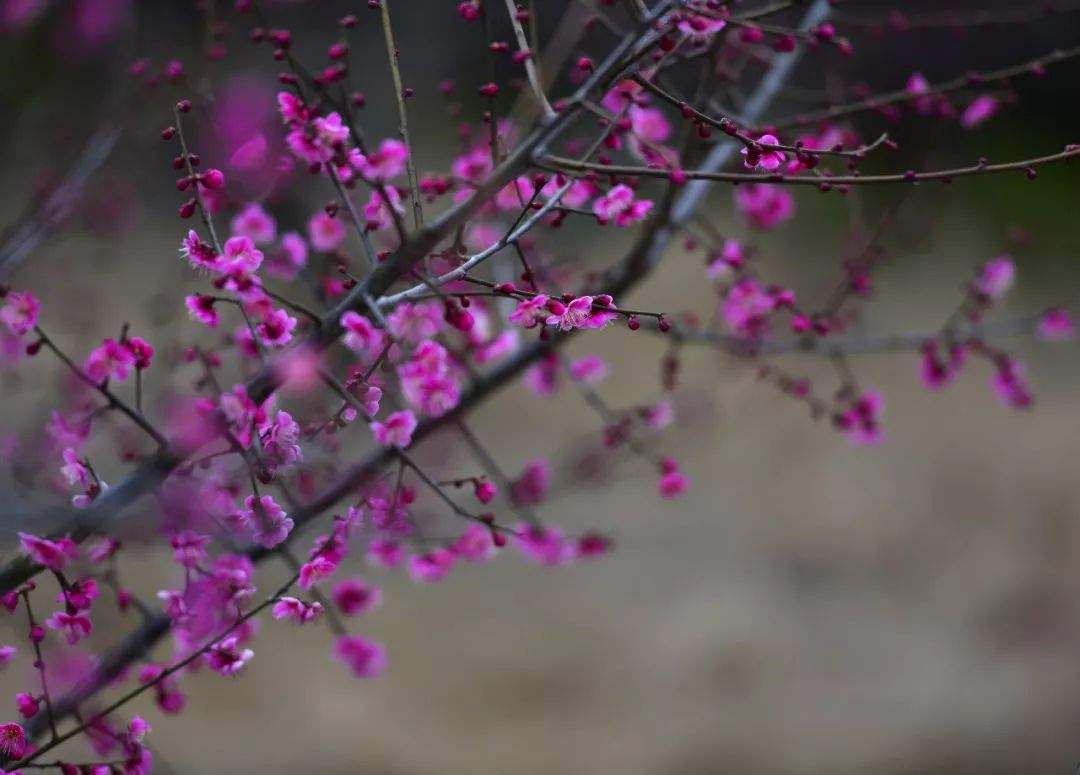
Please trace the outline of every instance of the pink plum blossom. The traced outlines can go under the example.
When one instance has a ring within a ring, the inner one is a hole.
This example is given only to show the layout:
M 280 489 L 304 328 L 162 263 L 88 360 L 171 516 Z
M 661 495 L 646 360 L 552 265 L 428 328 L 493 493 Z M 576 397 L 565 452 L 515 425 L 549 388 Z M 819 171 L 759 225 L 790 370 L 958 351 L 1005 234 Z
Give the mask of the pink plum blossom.
M 359 579 L 345 579 L 338 582 L 332 590 L 331 597 L 338 609 L 346 616 L 355 616 L 363 614 L 375 609 L 382 603 L 382 593 L 379 587 L 370 585 Z
M 70 561 L 78 558 L 78 550 L 76 544 L 70 538 L 64 537 L 55 541 L 30 534 L 21 532 L 18 534 L 23 551 L 36 563 L 57 572 L 62 571 L 66 564 Z
M 74 645 L 91 632 L 92 628 L 91 620 L 87 616 L 80 614 L 72 614 L 65 611 L 56 611 L 45 622 L 49 628 L 62 632 L 69 644 Z
M 93 381 L 98 383 L 111 379 L 118 381 L 123 381 L 128 377 L 131 369 L 135 364 L 135 357 L 130 349 L 112 339 L 105 339 L 102 344 L 91 352 L 84 364 L 84 371 Z
M 29 332 L 37 325 L 40 309 L 40 303 L 34 295 L 28 292 L 9 291 L 3 299 L 3 305 L 0 309 L 0 319 L 15 336 L 21 336 Z
M 736 187 L 734 194 L 736 206 L 754 227 L 765 230 L 774 228 L 794 215 L 795 207 L 794 201 L 790 193 L 782 187 L 766 184 L 746 184 Z
M 404 172 L 409 153 L 406 145 L 398 139 L 384 139 L 376 150 L 365 155 L 357 150 L 350 157 L 350 161 L 367 181 L 384 182 L 400 175 Z
M 1004 255 L 985 263 L 975 281 L 974 286 L 977 292 L 988 299 L 995 300 L 1002 298 L 1013 285 L 1015 278 L 1015 265 L 1010 256 Z
M 966 129 L 973 129 L 993 117 L 999 111 L 1000 103 L 998 99 L 990 95 L 980 95 L 969 104 L 962 113 L 959 120 L 961 126 Z
M 384 446 L 394 446 L 400 448 L 406 448 L 410 445 L 413 433 L 417 426 L 417 419 L 411 410 L 404 410 L 393 413 L 383 422 L 375 421 L 370 424 L 372 430 L 378 443 Z
M 377 354 L 384 346 L 384 334 L 372 324 L 368 318 L 354 311 L 350 310 L 343 313 L 339 323 L 345 331 L 344 342 L 347 347 L 357 353 L 373 355 Z
M 606 224 L 613 220 L 618 227 L 626 227 L 644 219 L 653 207 L 653 202 L 649 200 L 634 200 L 634 190 L 624 184 L 620 184 L 615 186 L 606 194 L 595 201 L 593 205 L 593 211 L 600 224 Z
M 414 581 L 428 583 L 443 581 L 454 565 L 454 554 L 446 549 L 436 549 L 430 552 L 410 556 L 408 563 L 408 571 L 410 576 Z
M 319 602 L 308 603 L 293 597 L 282 597 L 273 605 L 272 612 L 273 617 L 278 620 L 287 619 L 297 624 L 305 624 L 319 618 L 323 612 L 323 607 Z
M 253 650 L 241 647 L 238 638 L 234 636 L 225 638 L 212 646 L 207 654 L 207 661 L 211 669 L 224 676 L 234 676 L 240 673 L 246 665 L 254 656 Z
M 1072 317 L 1068 311 L 1060 308 L 1052 308 L 1044 312 L 1039 319 L 1036 331 L 1038 338 L 1049 341 L 1060 341 L 1072 338 L 1075 334 L 1075 325 Z
M 346 228 L 340 219 L 332 217 L 324 211 L 320 211 L 311 217 L 307 224 L 308 238 L 313 248 L 321 252 L 332 252 L 339 248 L 346 238 Z
M 771 172 L 780 168 L 786 160 L 786 155 L 783 151 L 776 149 L 770 150 L 767 146 L 780 144 L 778 138 L 771 134 L 766 133 L 761 135 L 756 142 L 760 144 L 752 149 L 748 147 L 742 147 L 741 152 L 744 157 L 744 166 L 748 168 L 759 168 Z
M 257 245 L 268 245 L 278 237 L 278 224 L 262 206 L 256 202 L 249 202 L 241 208 L 239 213 L 233 216 L 229 227 L 233 236 L 241 236 L 246 237 Z
M 335 642 L 334 649 L 335 656 L 352 671 L 354 675 L 360 678 L 371 678 L 378 677 L 384 673 L 386 668 L 386 653 L 382 644 L 357 635 L 340 636 Z

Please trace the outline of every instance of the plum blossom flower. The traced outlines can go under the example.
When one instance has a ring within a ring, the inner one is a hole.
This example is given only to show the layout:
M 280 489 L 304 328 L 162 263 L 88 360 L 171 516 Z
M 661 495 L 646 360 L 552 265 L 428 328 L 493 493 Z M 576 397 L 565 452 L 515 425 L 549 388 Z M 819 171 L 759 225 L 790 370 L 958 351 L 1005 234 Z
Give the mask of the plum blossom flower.
M 298 272 L 308 264 L 308 245 L 304 238 L 297 232 L 291 231 L 282 235 L 279 243 L 279 247 L 271 253 L 263 267 L 264 271 L 268 274 L 286 279 L 294 279 Z
M 282 347 L 291 342 L 293 337 L 292 333 L 298 324 L 297 319 L 289 314 L 283 309 L 275 309 L 256 325 L 256 331 L 263 344 L 269 347 Z
M 707 276 L 711 279 L 724 281 L 728 279 L 735 270 L 745 265 L 746 257 L 741 243 L 737 240 L 729 238 L 724 241 L 720 254 L 710 262 L 706 271 Z
M 28 719 L 36 715 L 39 709 L 39 702 L 37 698 L 31 694 L 22 691 L 15 696 L 17 710 L 23 717 Z
M 260 204 L 252 202 L 245 205 L 233 218 L 230 225 L 231 233 L 237 237 L 244 237 L 259 245 L 272 243 L 276 239 L 277 229 L 276 221 L 263 208 Z
M 765 230 L 771 229 L 792 217 L 795 209 L 794 200 L 788 191 L 779 186 L 764 184 L 748 184 L 738 186 L 734 193 L 736 206 L 754 227 Z
M 264 451 L 274 466 L 290 466 L 302 461 L 303 456 L 299 443 L 301 430 L 299 425 L 287 411 L 277 411 L 274 420 L 260 425 L 259 432 Z
M 255 656 L 253 650 L 240 647 L 238 638 L 234 636 L 225 638 L 211 647 L 207 654 L 207 660 L 210 668 L 224 676 L 233 676 L 239 674 L 250 660 Z
M 206 547 L 210 540 L 210 536 L 189 530 L 184 530 L 173 535 L 170 541 L 173 552 L 173 558 L 182 568 L 193 569 L 207 558 Z
M 213 247 L 201 240 L 197 232 L 189 229 L 187 236 L 183 239 L 180 252 L 182 256 L 187 259 L 193 269 L 199 270 L 218 271 L 221 266 L 221 257 L 214 251 Z
M 417 345 L 411 359 L 399 365 L 397 370 L 401 385 L 402 392 L 409 405 L 430 416 L 439 417 L 457 405 L 460 398 L 460 388 L 452 371 L 448 353 L 443 346 L 431 340 L 424 340 Z
M 333 252 L 344 242 L 346 235 L 346 229 L 340 219 L 332 217 L 324 211 L 320 211 L 311 217 L 307 224 L 308 238 L 314 248 L 321 252 Z
M 393 185 L 386 185 L 383 190 L 386 195 L 385 200 L 379 191 L 372 191 L 368 201 L 364 207 L 364 215 L 366 226 L 369 230 L 376 231 L 390 228 L 394 222 L 394 217 L 387 205 L 400 216 L 404 214 L 400 192 Z
M 609 369 L 607 364 L 600 355 L 589 355 L 572 361 L 569 367 L 570 377 L 576 381 L 591 385 L 599 384 L 607 377 Z
M 99 590 L 96 580 L 91 577 L 84 577 L 70 583 L 66 592 L 62 590 L 56 597 L 57 603 L 66 603 L 79 611 L 90 610 L 93 600 L 99 596 Z
M 366 155 L 356 151 L 350 155 L 350 162 L 368 181 L 384 182 L 400 175 L 404 172 L 409 153 L 408 148 L 402 141 L 393 139 L 384 139 L 376 150 Z
M 701 45 L 708 42 L 711 37 L 725 28 L 726 24 L 724 20 L 698 14 L 688 13 L 680 19 L 677 26 L 680 31 L 687 36 L 693 45 Z
M 905 89 L 912 99 L 916 112 L 922 115 L 928 115 L 933 109 L 934 100 L 929 94 L 932 87 L 922 73 L 916 72 L 911 75 L 905 85 Z
M 538 505 L 546 499 L 551 480 L 551 468 L 547 461 L 541 457 L 528 462 L 519 477 L 511 482 L 511 498 L 515 504 L 524 505 Z
M 341 315 L 340 324 L 345 329 L 344 344 L 356 353 L 375 355 L 384 347 L 384 333 L 374 326 L 368 318 L 350 309 Z
M 962 113 L 959 120 L 960 125 L 966 129 L 973 129 L 993 117 L 999 111 L 1000 103 L 998 99 L 990 95 L 980 95 L 971 102 Z
M 769 149 L 767 146 L 780 144 L 778 138 L 771 134 L 761 134 L 757 141 L 758 145 L 752 148 L 744 146 L 741 150 L 744 160 L 744 166 L 751 169 L 758 168 L 771 172 L 779 169 L 786 160 L 786 155 L 783 151 L 776 149 Z
M 884 398 L 878 391 L 866 391 L 855 400 L 851 406 L 837 417 L 837 424 L 852 443 L 859 445 L 874 445 L 880 443 L 883 438 L 883 432 L 881 428 L 881 417 L 884 407 Z
M 318 117 L 312 122 L 319 140 L 329 146 L 339 145 L 345 142 L 349 136 L 349 128 L 344 123 L 340 114 L 336 112 L 332 112 L 325 117 Z
M 325 554 L 321 554 L 312 558 L 301 567 L 298 583 L 301 589 L 308 590 L 316 583 L 336 572 L 339 563 Z
M 252 239 L 246 236 L 239 236 L 228 239 L 223 248 L 222 262 L 219 268 L 222 272 L 230 274 L 241 274 L 245 275 L 253 273 L 258 270 L 263 261 L 263 253 L 256 247 Z
M 455 556 L 474 563 L 485 562 L 493 558 L 496 552 L 496 548 L 491 528 L 478 524 L 471 524 L 449 549 Z
M 582 296 L 574 299 L 567 304 L 552 300 L 548 304 L 548 308 L 551 313 L 545 320 L 546 324 L 558 326 L 560 330 L 567 331 L 577 328 L 581 328 L 592 313 L 593 297 L 589 296 Z
M 265 548 L 273 548 L 284 542 L 294 527 L 294 521 L 289 517 L 281 506 L 269 495 L 263 495 L 256 499 L 255 495 L 250 495 L 245 498 L 245 508 L 241 515 L 245 524 L 251 527 L 254 540 Z
M 633 190 L 625 184 L 620 184 L 615 186 L 605 195 L 597 199 L 593 204 L 593 212 L 600 224 L 606 224 L 613 219 L 618 227 L 626 227 L 645 218 L 652 208 L 654 203 L 650 200 L 635 200 Z
M 404 449 L 410 445 L 413 433 L 418 425 L 414 413 L 409 409 L 392 413 L 384 422 L 375 421 L 369 424 L 378 443 L 384 446 L 393 446 Z
M 323 612 L 323 605 L 318 602 L 308 603 L 293 597 L 282 597 L 273 605 L 272 614 L 276 620 L 288 619 L 297 624 L 305 624 L 319 618 Z
M 1075 335 L 1075 326 L 1071 315 L 1066 310 L 1059 308 L 1047 309 L 1040 317 L 1037 326 L 1036 334 L 1041 339 L 1049 341 L 1058 341 L 1070 339 Z
M 3 305 L 0 309 L 0 319 L 15 336 L 21 336 L 32 330 L 37 324 L 40 311 L 40 303 L 32 293 L 11 291 L 6 294 Z
M 991 384 L 998 398 L 1007 406 L 1017 409 L 1028 409 L 1033 403 L 1034 399 L 1023 364 L 1011 358 L 1003 358 L 998 361 L 997 368 L 992 377 Z
M 474 483 L 474 494 L 478 501 L 485 505 L 491 502 L 497 494 L 498 490 L 496 486 L 489 480 L 485 478 L 477 478 Z
M 189 295 L 185 297 L 185 305 L 191 317 L 207 326 L 211 328 L 216 328 L 220 320 L 219 314 L 215 308 L 215 298 L 209 295 L 197 294 L 195 295 Z
M 941 359 L 938 350 L 938 343 L 932 339 L 923 344 L 921 352 L 920 365 L 920 378 L 924 386 L 930 390 L 940 390 L 954 380 L 959 373 L 965 361 L 965 349 L 959 345 L 950 347 L 948 359 Z
M 337 583 L 332 590 L 331 598 L 340 611 L 347 616 L 354 616 L 363 614 L 375 609 L 382 603 L 382 593 L 379 587 L 367 584 L 360 579 L 346 579 Z
M 62 457 L 65 464 L 59 469 L 70 487 L 85 490 L 89 488 L 92 478 L 89 470 L 82 460 L 78 458 L 77 452 L 72 448 L 63 449 Z
M 749 339 L 758 339 L 769 332 L 770 314 L 776 306 L 775 299 L 761 288 L 757 281 L 750 277 L 744 277 L 731 286 L 722 304 L 722 315 L 726 323 L 733 333 Z
M 412 555 L 408 561 L 408 571 L 411 578 L 416 582 L 431 583 L 442 581 L 448 575 L 454 564 L 454 554 L 446 549 L 437 549 L 423 554 Z
M 658 482 L 658 491 L 663 498 L 670 499 L 678 498 L 688 490 L 690 485 L 690 479 L 680 471 L 677 462 L 670 458 L 666 458 L 661 465 L 661 476 Z
M 56 611 L 45 622 L 49 628 L 63 632 L 68 643 L 72 645 L 77 643 L 92 631 L 92 624 L 90 618 L 82 614 L 71 614 L 65 611 Z
M 36 563 L 57 572 L 62 571 L 66 564 L 70 561 L 78 558 L 78 550 L 76 544 L 69 538 L 65 537 L 55 541 L 30 534 L 19 532 L 19 538 L 23 551 Z
M 27 740 L 24 728 L 17 723 L 9 722 L 0 725 L 0 752 L 13 761 L 23 757 L 27 749 Z
M 538 294 L 533 297 L 521 300 L 510 314 L 508 318 L 510 322 L 521 326 L 526 329 L 530 329 L 545 321 L 548 316 L 548 311 L 546 307 L 549 298 L 543 294 Z
M 1013 285 L 1015 278 L 1015 265 L 1010 256 L 1003 255 L 985 263 L 974 282 L 975 290 L 987 299 L 996 300 L 1002 298 Z
M 366 556 L 369 562 L 387 569 L 397 567 L 404 558 L 404 551 L 398 541 L 377 538 L 370 542 Z
M 84 364 L 84 371 L 95 382 L 100 383 L 110 378 L 120 382 L 126 379 L 135 363 L 135 357 L 130 349 L 112 339 L 105 339 L 102 344 L 91 352 Z
M 566 540 L 562 532 L 553 527 L 530 524 L 521 526 L 514 540 L 515 545 L 525 558 L 544 565 L 559 565 L 567 563 L 573 558 L 574 550 L 573 544 Z
M 434 337 L 446 326 L 441 306 L 437 301 L 426 301 L 415 304 L 404 302 L 395 307 L 387 318 L 388 329 L 398 341 L 414 343 Z
M 336 658 L 350 668 L 354 675 L 360 678 L 372 678 L 380 676 L 386 670 L 386 653 L 382 644 L 357 635 L 340 636 L 335 642 L 334 651 Z

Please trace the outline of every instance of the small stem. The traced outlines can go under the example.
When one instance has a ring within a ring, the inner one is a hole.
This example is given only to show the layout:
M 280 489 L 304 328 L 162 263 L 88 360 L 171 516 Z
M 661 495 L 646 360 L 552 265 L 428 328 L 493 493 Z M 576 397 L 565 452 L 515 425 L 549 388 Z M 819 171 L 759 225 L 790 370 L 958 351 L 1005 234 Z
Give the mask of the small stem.
M 409 134 L 404 92 L 398 61 L 398 51 L 395 44 L 390 15 L 390 0 L 380 0 L 380 15 L 393 83 L 399 120 L 399 133 L 408 150 L 406 163 L 413 209 L 415 229 L 420 229 L 423 224 L 423 217 L 418 178 L 415 165 L 414 150 Z

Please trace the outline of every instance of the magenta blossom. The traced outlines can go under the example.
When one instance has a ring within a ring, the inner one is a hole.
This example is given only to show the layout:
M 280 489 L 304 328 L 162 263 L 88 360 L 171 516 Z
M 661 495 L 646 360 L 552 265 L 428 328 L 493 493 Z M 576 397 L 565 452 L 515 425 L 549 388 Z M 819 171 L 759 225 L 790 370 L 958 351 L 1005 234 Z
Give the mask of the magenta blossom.
M 372 324 L 370 320 L 357 312 L 350 310 L 342 314 L 340 324 L 345 331 L 344 342 L 347 347 L 357 353 L 375 355 L 384 347 L 384 334 Z
M 199 294 L 197 295 L 190 295 L 185 297 L 185 305 L 191 317 L 209 327 L 214 328 L 218 325 L 220 318 L 215 306 L 215 299 L 208 295 Z
M 779 186 L 764 184 L 745 184 L 737 187 L 734 193 L 736 206 L 754 227 L 765 230 L 774 228 L 794 215 L 795 207 L 794 200 L 788 191 Z
M 548 302 L 548 308 L 551 313 L 544 321 L 549 325 L 558 326 L 560 330 L 565 331 L 583 327 L 585 323 L 592 314 L 593 296 L 582 296 L 574 299 L 567 304 L 552 300 Z
M 593 205 L 593 211 L 600 224 L 606 224 L 613 220 L 618 227 L 626 227 L 645 218 L 652 208 L 654 203 L 650 200 L 634 200 L 634 191 L 624 184 L 619 184 L 614 187 L 605 195 L 597 199 Z
M 27 739 L 23 727 L 17 723 L 9 722 L 0 725 L 0 753 L 12 760 L 17 760 L 23 757 L 27 749 Z
M 408 571 L 411 578 L 416 582 L 432 583 L 444 580 L 454 565 L 454 554 L 446 549 L 436 549 L 430 552 L 411 556 L 408 561 Z
M 257 203 L 248 203 L 235 215 L 230 224 L 231 232 L 234 236 L 247 238 L 256 244 L 269 244 L 275 240 L 277 232 L 276 221 Z
M 319 618 L 323 612 L 323 605 L 318 602 L 308 603 L 293 597 L 282 597 L 273 605 L 272 614 L 276 620 L 287 619 L 297 624 L 306 624 Z
M 65 611 L 56 611 L 45 622 L 49 628 L 63 632 L 68 643 L 72 645 L 77 643 L 92 631 L 92 624 L 90 618 L 82 614 L 71 614 Z
M 985 263 L 974 282 L 975 290 L 984 297 L 991 300 L 1001 299 L 1013 285 L 1015 278 L 1015 265 L 1010 256 L 1004 255 Z
M 771 134 L 762 134 L 757 141 L 758 145 L 751 147 L 742 147 L 741 152 L 744 157 L 744 166 L 748 168 L 759 168 L 771 172 L 780 168 L 786 160 L 786 155 L 783 151 L 776 149 L 769 150 L 768 146 L 774 146 L 779 144 L 778 138 Z
M 131 369 L 135 364 L 136 358 L 129 348 L 111 339 L 105 339 L 101 346 L 92 351 L 85 362 L 84 369 L 87 375 L 95 382 L 99 383 L 109 379 L 123 381 L 128 377 Z
M 233 676 L 239 674 L 254 655 L 254 652 L 250 649 L 240 647 L 238 637 L 228 637 L 213 645 L 207 654 L 207 661 L 211 669 L 224 676 Z
M 966 129 L 973 129 L 993 117 L 999 111 L 1000 103 L 998 99 L 990 95 L 980 95 L 973 100 L 962 113 L 959 120 L 961 126 Z
M 880 443 L 883 438 L 883 432 L 881 428 L 881 417 L 884 406 L 884 400 L 881 394 L 875 391 L 867 391 L 857 398 L 851 406 L 837 417 L 837 423 L 847 437 L 852 443 L 860 445 L 874 445 Z
M 384 182 L 400 175 L 404 172 L 409 153 L 406 145 L 399 140 L 387 139 L 381 142 L 378 149 L 365 155 L 356 150 L 350 155 L 350 162 L 361 174 L 367 180 L 378 182 Z
M 355 635 L 353 636 L 341 636 L 336 640 L 334 648 L 335 656 L 353 672 L 358 678 L 371 678 L 378 677 L 384 673 L 386 668 L 386 653 L 382 644 Z
M 17 336 L 22 336 L 31 330 L 37 325 L 40 309 L 40 303 L 34 295 L 28 292 L 17 292 L 13 291 L 7 293 L 3 300 L 3 305 L 0 309 L 0 320 Z
M 392 414 L 383 422 L 375 421 L 370 424 L 372 430 L 378 443 L 384 446 L 392 446 L 404 449 L 410 445 L 413 433 L 418 425 L 414 413 L 410 410 L 402 410 Z
M 283 309 L 275 309 L 256 325 L 256 331 L 261 342 L 268 347 L 283 347 L 293 340 L 293 332 L 298 324 L 297 319 L 289 314 Z
M 1034 399 L 1023 364 L 1010 358 L 1003 358 L 998 364 L 992 379 L 992 386 L 999 399 L 1007 406 L 1017 409 L 1028 409 L 1033 403 Z
M 345 226 L 340 219 L 332 217 L 324 211 L 320 211 L 312 216 L 307 225 L 308 233 L 308 238 L 313 248 L 321 252 L 332 252 L 338 249 L 345 240 L 346 234 Z
M 375 609 L 382 603 L 382 593 L 380 588 L 366 583 L 360 579 L 346 579 L 339 582 L 334 586 L 331 596 L 335 604 L 342 613 L 347 616 L 354 616 L 363 614 Z
M 1052 308 L 1044 312 L 1039 319 L 1036 333 L 1039 338 L 1048 341 L 1060 341 L 1072 338 L 1075 334 L 1075 327 L 1073 319 L 1069 312 L 1060 308 Z
M 59 539 L 55 541 L 26 533 L 18 533 L 20 542 L 24 552 L 36 563 L 57 572 L 62 571 L 66 564 L 70 561 L 78 558 L 78 550 L 74 541 L 66 537 Z

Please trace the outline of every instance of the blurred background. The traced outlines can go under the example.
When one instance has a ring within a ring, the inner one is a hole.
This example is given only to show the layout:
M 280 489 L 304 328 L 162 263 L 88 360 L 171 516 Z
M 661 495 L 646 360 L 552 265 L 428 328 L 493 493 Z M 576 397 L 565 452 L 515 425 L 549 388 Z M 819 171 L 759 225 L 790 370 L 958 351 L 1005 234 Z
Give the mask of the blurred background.
M 637 458 L 599 454 L 600 421 L 571 389 L 539 402 L 516 384 L 475 413 L 471 426 L 509 471 L 548 455 L 557 475 L 540 516 L 571 531 L 599 528 L 615 537 L 615 552 L 598 562 L 544 570 L 506 555 L 490 566 L 458 568 L 443 585 L 415 586 L 405 576 L 354 565 L 341 571 L 383 585 L 385 605 L 359 622 L 358 630 L 387 644 L 391 669 L 378 681 L 358 682 L 331 658 L 327 630 L 264 622 L 249 669 L 234 681 L 204 672 L 183 679 L 190 706 L 180 718 L 165 718 L 148 700 L 135 706 L 156 728 L 150 739 L 162 772 L 479 773 L 962 773 L 1069 772 L 1080 758 L 1080 360 L 1075 342 L 1048 344 L 1021 338 L 1000 343 L 1027 364 L 1037 401 L 1028 413 L 1006 409 L 993 396 L 987 365 L 976 361 L 941 395 L 919 386 L 917 353 L 866 355 L 852 360 L 860 383 L 886 394 L 886 444 L 859 449 L 755 377 L 758 363 L 700 348 L 684 349 L 674 426 L 649 444 L 679 459 L 694 487 L 675 503 L 658 499 L 654 470 Z M 50 233 L 0 266 L 4 282 L 40 295 L 48 331 L 78 357 L 125 322 L 160 348 L 162 369 L 149 375 L 150 406 L 173 390 L 189 390 L 197 374 L 178 365 L 180 349 L 203 336 L 181 308 L 180 293 L 200 286 L 176 253 L 181 234 L 169 147 L 157 137 L 179 95 L 197 100 L 191 131 L 206 166 L 225 166 L 235 122 L 274 125 L 275 66 L 266 47 L 253 48 L 227 3 L 89 1 L 41 3 L 38 15 L 4 16 L 0 41 L 0 224 L 14 224 L 86 155 L 89 141 L 120 137 Z M 846 197 L 797 190 L 798 217 L 776 232 L 753 232 L 735 215 L 729 189 L 715 189 L 702 212 L 719 230 L 755 246 L 762 274 L 811 299 L 825 299 L 840 277 L 840 260 L 887 211 L 897 207 L 876 289 L 859 323 L 864 332 L 933 331 L 945 321 L 979 263 L 1007 251 L 1018 261 L 1018 286 L 994 315 L 1004 319 L 1074 300 L 1080 283 L 1080 181 L 1074 166 L 1042 168 L 1035 184 L 1018 174 L 923 188 L 860 190 Z M 914 70 L 935 81 L 1002 66 L 1080 42 L 1080 8 L 1008 25 L 939 26 L 885 34 L 837 23 L 856 45 L 852 59 L 824 49 L 807 55 L 773 116 L 849 97 L 859 83 L 878 91 L 900 88 Z M 867 162 L 865 170 L 928 168 L 1044 155 L 1080 138 L 1075 102 L 1080 66 L 1068 63 L 990 90 L 1014 104 L 973 132 L 947 122 L 862 115 L 853 123 L 867 139 L 888 129 L 902 150 Z M 482 28 L 460 21 L 450 0 L 398 0 L 392 5 L 420 172 L 445 172 L 459 145 L 452 126 L 479 116 L 474 85 L 489 79 Z M 65 501 L 48 487 L 32 447 L 65 385 L 60 368 L 45 357 L 21 362 L 9 347 L 0 379 L 6 510 Z M 391 136 L 396 126 L 380 29 L 364 3 L 265 3 L 268 26 L 290 28 L 299 59 L 322 65 L 340 14 L 358 12 L 354 72 L 368 104 L 359 116 L 370 139 Z M 657 400 L 663 341 L 617 327 L 574 340 L 571 354 L 603 353 L 613 368 L 600 393 L 619 408 Z M 711 316 L 716 299 L 703 274 L 704 253 L 673 245 L 661 269 L 620 305 Z M 299 173 L 288 186 L 240 175 L 235 203 L 266 198 L 282 229 L 299 228 L 333 193 Z M 177 581 L 166 555 L 139 542 L 155 530 L 154 508 L 148 503 L 125 519 L 124 580 L 146 596 Z M 570 224 L 553 248 L 590 269 L 616 261 L 631 236 Z M 419 453 L 428 465 L 452 475 L 474 471 L 451 440 L 435 437 Z M 836 378 L 828 361 L 794 353 L 776 361 L 828 390 Z M 903 2 L 908 15 L 1035 7 L 1020 3 L 950 3 Z M 109 644 L 137 623 L 136 613 L 96 619 L 95 648 Z M 537 2 L 541 41 L 550 41 L 573 2 Z M 127 73 L 144 56 L 156 73 L 173 57 L 184 62 L 179 84 Z M 897 3 L 851 2 L 840 8 L 861 18 L 884 18 Z M 0 678 L 5 697 L 28 686 L 29 667 L 12 664 Z M 573 52 L 600 57 L 613 39 L 598 27 Z M 447 77 L 458 82 L 459 114 L 449 114 L 438 84 Z M 270 562 L 259 570 L 263 590 L 286 572 Z M 127 464 L 104 458 L 105 479 L 120 480 Z M 0 623 L 3 643 L 23 637 L 10 623 Z M 17 523 L 4 527 L 9 555 Z

